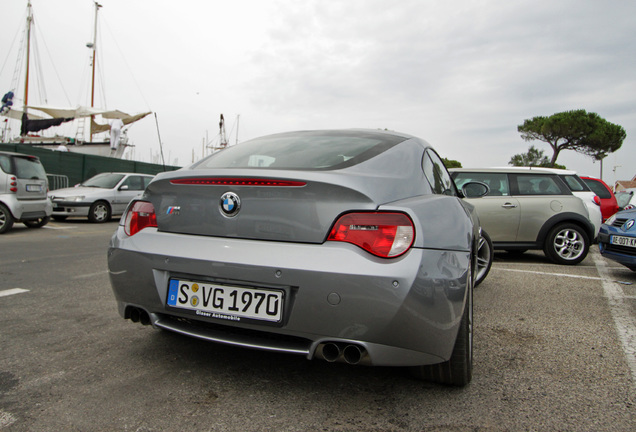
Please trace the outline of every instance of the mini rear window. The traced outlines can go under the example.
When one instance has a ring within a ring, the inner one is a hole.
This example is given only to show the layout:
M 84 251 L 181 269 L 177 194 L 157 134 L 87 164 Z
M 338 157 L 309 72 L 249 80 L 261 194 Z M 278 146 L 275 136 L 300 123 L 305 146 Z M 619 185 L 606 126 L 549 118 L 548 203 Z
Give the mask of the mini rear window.
M 225 168 L 253 168 L 276 169 L 321 170 L 339 169 L 358 164 L 379 154 L 405 140 L 406 138 L 388 134 L 359 131 L 310 131 L 308 132 L 297 132 L 273 135 L 255 139 L 227 148 L 214 154 L 194 165 L 192 169 Z
M 27 157 L 17 156 L 14 157 L 15 169 L 15 174 L 18 178 L 23 179 L 35 179 L 46 180 L 46 173 L 42 165 L 39 160 L 33 157 Z

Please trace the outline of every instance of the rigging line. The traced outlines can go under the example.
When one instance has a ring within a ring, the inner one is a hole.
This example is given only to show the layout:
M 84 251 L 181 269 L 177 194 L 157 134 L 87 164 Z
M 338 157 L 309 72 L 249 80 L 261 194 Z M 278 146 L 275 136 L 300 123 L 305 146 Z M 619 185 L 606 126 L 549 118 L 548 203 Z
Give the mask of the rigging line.
M 150 105 L 144 95 L 139 84 L 134 75 L 131 68 L 126 59 L 121 48 L 116 39 L 108 23 L 108 21 L 104 19 L 104 23 L 115 44 L 124 63 L 139 93 L 146 105 L 146 108 L 150 111 L 152 111 Z
M 0 76 L 1 76 L 5 68 L 8 63 L 9 58 L 11 54 L 12 49 L 15 45 L 16 40 L 19 34 L 21 33 L 19 28 L 18 28 L 9 47 L 11 47 L 8 51 L 4 62 L 1 68 L 0 69 Z M 24 38 L 24 33 L 23 36 Z
M 42 41 L 44 45 L 44 48 L 57 78 L 58 82 L 63 93 L 69 106 L 71 105 L 71 103 L 58 71 L 53 60 L 53 58 L 46 42 L 46 38 L 43 38 Z M 40 33 L 40 29 L 39 25 L 35 19 L 34 23 L 36 26 L 38 35 Z
M 33 60 L 33 64 L 35 71 L 34 75 L 37 83 L 37 88 L 39 96 L 41 103 L 48 104 L 45 82 L 44 81 L 43 70 L 40 58 L 40 54 L 38 38 L 36 37 L 37 33 L 35 27 L 33 27 L 32 35 L 33 37 L 33 49 L 34 53 Z
M 162 141 L 161 140 L 159 128 L 158 119 L 156 112 L 154 114 L 156 122 L 156 125 L 161 154 L 163 166 L 164 171 L 166 171 L 165 162 L 163 151 Z

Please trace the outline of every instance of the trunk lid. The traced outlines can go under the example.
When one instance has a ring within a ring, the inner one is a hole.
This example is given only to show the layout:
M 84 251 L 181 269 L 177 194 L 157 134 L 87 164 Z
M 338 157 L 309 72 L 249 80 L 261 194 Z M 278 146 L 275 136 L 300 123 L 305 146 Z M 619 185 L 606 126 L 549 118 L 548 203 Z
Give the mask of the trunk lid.
M 257 173 L 253 171 L 242 173 L 232 170 L 232 176 L 220 176 L 218 170 L 212 172 L 188 172 L 188 176 L 173 177 L 154 181 L 148 188 L 145 196 L 153 203 L 157 216 L 158 230 L 168 232 L 223 237 L 313 243 L 322 243 L 327 236 L 330 228 L 338 215 L 349 210 L 375 210 L 378 204 L 367 194 L 357 191 L 365 189 L 359 185 L 365 180 L 363 175 L 356 181 L 347 176 L 347 185 L 342 185 L 342 175 L 318 173 L 271 172 Z

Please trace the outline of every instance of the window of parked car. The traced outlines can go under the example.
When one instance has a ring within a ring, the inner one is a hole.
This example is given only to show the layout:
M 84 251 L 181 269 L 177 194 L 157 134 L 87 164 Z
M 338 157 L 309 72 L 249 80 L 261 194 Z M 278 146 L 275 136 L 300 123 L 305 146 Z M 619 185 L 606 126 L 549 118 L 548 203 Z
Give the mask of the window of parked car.
M 139 176 L 129 176 L 122 184 L 122 186 L 128 186 L 128 190 L 144 190 L 145 188 L 143 180 L 143 177 Z
M 429 149 L 425 154 L 422 163 L 422 167 L 425 175 L 434 193 L 439 194 L 452 195 L 456 195 L 456 191 L 454 183 L 441 159 L 433 150 Z
M 560 195 L 564 193 L 561 183 L 558 180 L 556 176 L 525 174 L 515 174 L 511 176 L 514 181 L 516 181 L 518 193 L 520 195 Z
M 586 185 L 578 176 L 574 175 L 561 175 L 560 177 L 564 180 L 572 192 L 588 191 L 590 189 Z
M 4 155 L 0 155 L 0 169 L 6 173 L 9 174 L 11 173 L 11 162 L 9 157 Z
M 510 195 L 510 188 L 507 174 L 503 173 L 457 172 L 454 177 L 457 187 L 461 189 L 465 183 L 472 182 L 478 182 L 486 184 L 489 188 L 489 192 L 486 196 L 506 196 Z

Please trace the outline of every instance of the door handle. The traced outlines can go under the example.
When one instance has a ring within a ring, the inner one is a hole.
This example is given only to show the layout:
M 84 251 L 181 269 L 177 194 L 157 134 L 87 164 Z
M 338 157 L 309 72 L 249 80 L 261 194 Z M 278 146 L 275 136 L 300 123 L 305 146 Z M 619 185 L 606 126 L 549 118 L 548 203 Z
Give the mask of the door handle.
M 510 209 L 515 208 L 517 208 L 517 205 L 510 203 L 506 203 L 502 205 L 502 208 Z

